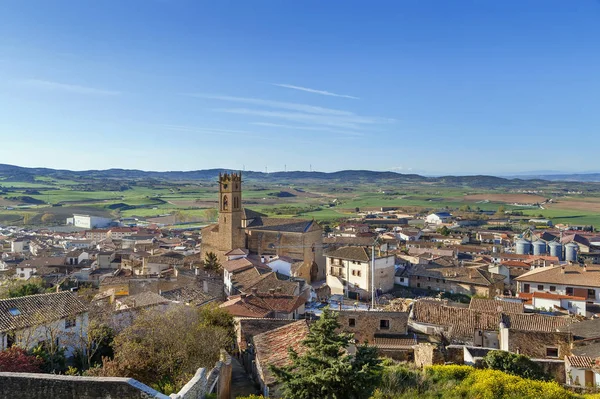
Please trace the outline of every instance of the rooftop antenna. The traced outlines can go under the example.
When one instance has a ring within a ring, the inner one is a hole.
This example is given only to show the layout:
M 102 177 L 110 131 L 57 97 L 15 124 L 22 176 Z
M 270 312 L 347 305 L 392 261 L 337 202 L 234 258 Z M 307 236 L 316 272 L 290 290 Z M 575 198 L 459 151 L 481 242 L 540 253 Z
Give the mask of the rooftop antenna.
M 265 173 L 268 173 L 268 168 L 269 167 L 265 166 Z
M 310 164 L 309 167 L 310 172 L 312 172 L 312 164 Z
M 288 165 L 284 164 L 284 172 L 287 172 L 287 166 Z

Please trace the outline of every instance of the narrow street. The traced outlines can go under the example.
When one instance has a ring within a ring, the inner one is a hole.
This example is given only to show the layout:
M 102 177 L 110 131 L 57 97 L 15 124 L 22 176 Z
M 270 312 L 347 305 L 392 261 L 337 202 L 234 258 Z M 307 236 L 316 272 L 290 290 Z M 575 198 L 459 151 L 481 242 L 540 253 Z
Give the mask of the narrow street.
M 259 394 L 259 392 L 250 376 L 246 374 L 245 370 L 237 358 L 232 357 L 232 369 L 231 392 L 231 398 L 234 399 L 240 396 L 245 396 L 253 394 Z

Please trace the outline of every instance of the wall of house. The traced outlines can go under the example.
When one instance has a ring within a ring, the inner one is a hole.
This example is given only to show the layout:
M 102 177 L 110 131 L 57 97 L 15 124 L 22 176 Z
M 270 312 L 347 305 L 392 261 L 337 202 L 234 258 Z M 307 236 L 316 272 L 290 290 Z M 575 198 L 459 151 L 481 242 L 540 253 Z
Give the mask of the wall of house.
M 585 386 L 585 369 L 573 368 L 567 368 L 566 371 L 566 380 L 567 384 L 572 385 L 581 386 Z
M 67 327 L 65 323 L 65 319 L 39 325 L 14 332 L 15 344 L 21 347 L 29 350 L 36 346 L 42 342 L 55 341 L 58 337 L 59 346 L 66 348 L 65 357 L 72 357 L 76 348 L 87 338 L 88 314 L 86 313 L 75 316 L 75 326 Z M 1 343 L 2 345 L 1 349 L 6 349 L 7 343 L 7 337 L 5 336 Z
M 525 284 L 529 284 L 529 292 L 532 293 L 540 291 L 563 295 L 567 295 L 567 291 L 566 288 L 569 287 L 574 289 L 574 296 L 581 296 L 586 297 L 588 301 L 600 304 L 600 287 L 586 286 L 564 285 L 558 284 L 538 283 L 523 281 L 519 281 L 517 285 L 518 292 L 525 292 Z M 587 289 L 591 289 L 595 290 L 595 294 L 592 298 L 587 298 Z M 580 295 L 577 290 L 584 290 Z M 554 287 L 554 290 L 551 290 L 551 287 Z M 582 293 L 585 291 L 585 294 Z
M 498 289 L 502 293 L 503 283 L 488 286 L 484 286 L 453 281 L 446 279 L 437 279 L 432 277 L 412 276 L 409 280 L 409 286 L 412 288 L 426 289 L 443 292 L 457 293 L 469 295 L 478 295 L 488 297 L 493 296 Z
M 286 276 L 291 276 L 291 264 L 285 261 L 280 259 L 276 259 L 268 263 L 268 266 L 274 271 Z
M 547 357 L 547 348 L 558 348 L 558 356 L 554 359 L 562 359 L 571 354 L 572 334 L 561 332 L 537 332 L 508 329 L 507 338 L 501 331 L 500 338 L 500 346 L 502 350 L 506 350 L 510 352 L 522 354 L 532 358 L 543 359 L 552 357 Z
M 567 309 L 572 313 L 581 315 L 586 317 L 586 302 L 566 299 L 556 299 L 536 298 L 534 297 L 532 301 L 534 309 L 546 309 L 553 312 L 555 306 L 560 307 Z
M 368 311 L 339 311 L 338 321 L 343 331 L 354 334 L 356 339 L 360 342 L 368 341 L 373 343 L 374 334 L 406 334 L 408 323 L 408 312 L 390 312 Z M 389 320 L 389 328 L 381 328 L 381 320 Z M 351 318 L 355 322 L 353 327 L 350 322 Z
M 348 281 L 350 285 L 350 291 L 360 293 L 362 297 L 366 297 L 370 296 L 371 290 L 370 281 L 371 283 L 371 263 L 365 262 L 327 257 L 326 263 L 328 275 L 334 275 L 339 277 L 344 281 Z M 395 261 L 395 256 L 388 256 L 375 259 L 375 289 L 381 289 L 384 293 L 389 291 L 394 287 Z

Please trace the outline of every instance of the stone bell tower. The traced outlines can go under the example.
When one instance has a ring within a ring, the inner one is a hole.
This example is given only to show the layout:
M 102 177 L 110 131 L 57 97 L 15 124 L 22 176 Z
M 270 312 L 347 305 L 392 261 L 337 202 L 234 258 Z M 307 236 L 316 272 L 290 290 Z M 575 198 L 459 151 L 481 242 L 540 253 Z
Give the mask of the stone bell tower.
M 245 248 L 245 233 L 242 227 L 242 178 L 241 173 L 229 173 L 219 174 L 219 223 L 220 249 L 227 251 L 237 248 Z

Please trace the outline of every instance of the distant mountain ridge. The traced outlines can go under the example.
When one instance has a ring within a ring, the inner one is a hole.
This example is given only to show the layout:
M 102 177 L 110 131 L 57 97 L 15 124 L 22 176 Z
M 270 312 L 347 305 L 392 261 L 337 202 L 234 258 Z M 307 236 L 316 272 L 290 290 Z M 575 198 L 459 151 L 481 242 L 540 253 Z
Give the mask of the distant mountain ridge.
M 485 175 L 428 177 L 415 174 L 404 174 L 388 171 L 352 170 L 343 170 L 334 172 L 293 171 L 268 173 L 252 171 L 243 172 L 245 179 L 249 180 L 269 182 L 303 180 L 349 182 L 362 182 L 411 183 L 424 183 L 444 185 L 465 185 L 475 187 L 503 187 L 524 185 L 525 181 L 531 183 L 540 183 L 560 180 L 570 182 L 580 181 L 587 182 L 600 182 L 600 174 L 583 174 L 539 176 L 522 176 L 509 178 Z M 189 171 L 168 171 L 162 172 L 131 169 L 117 169 L 76 171 L 47 168 L 33 168 L 4 164 L 0 164 L 0 177 L 8 181 L 34 181 L 36 176 L 41 176 L 73 180 L 98 179 L 154 179 L 178 181 L 214 181 L 220 173 L 236 171 L 229 169 L 219 168 Z

